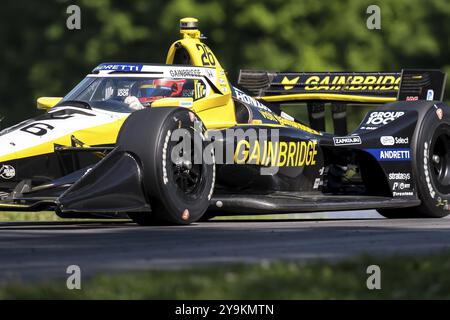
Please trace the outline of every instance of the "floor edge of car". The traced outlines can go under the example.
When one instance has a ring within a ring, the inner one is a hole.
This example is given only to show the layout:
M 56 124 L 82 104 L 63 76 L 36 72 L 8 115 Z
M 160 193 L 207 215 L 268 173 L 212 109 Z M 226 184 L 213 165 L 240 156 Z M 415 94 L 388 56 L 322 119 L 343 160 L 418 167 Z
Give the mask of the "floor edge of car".
M 421 202 L 418 198 L 397 198 L 376 196 L 342 195 L 307 195 L 299 193 L 294 193 L 278 192 L 265 195 L 248 195 L 236 194 L 216 195 L 211 199 L 210 211 L 246 214 L 279 213 L 294 213 L 309 212 L 328 211 L 351 210 L 373 209 L 386 208 L 401 208 L 419 206 Z

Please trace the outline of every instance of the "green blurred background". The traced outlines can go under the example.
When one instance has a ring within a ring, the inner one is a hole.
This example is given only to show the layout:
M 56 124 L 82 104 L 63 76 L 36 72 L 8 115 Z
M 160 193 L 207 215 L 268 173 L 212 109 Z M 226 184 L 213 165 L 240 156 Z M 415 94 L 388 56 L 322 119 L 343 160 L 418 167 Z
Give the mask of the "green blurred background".
M 39 96 L 63 96 L 94 67 L 102 61 L 164 62 L 169 45 L 179 37 L 177 20 L 186 16 L 199 17 L 201 30 L 208 38 L 207 42 L 229 73 L 231 80 L 235 81 L 240 68 L 301 71 L 396 71 L 402 68 L 437 68 L 450 72 L 450 0 L 389 0 L 385 1 L 363 0 L 324 1 L 310 0 L 268 0 L 262 1 L 240 0 L 142 0 L 124 1 L 114 0 L 42 1 L 8 0 L 3 2 L 0 11 L 0 62 L 0 114 L 5 117 L 2 128 L 38 113 L 35 109 L 35 99 Z M 66 25 L 66 7 L 74 3 L 81 7 L 81 30 L 67 30 Z M 374 4 L 381 8 L 381 30 L 366 29 L 367 7 Z

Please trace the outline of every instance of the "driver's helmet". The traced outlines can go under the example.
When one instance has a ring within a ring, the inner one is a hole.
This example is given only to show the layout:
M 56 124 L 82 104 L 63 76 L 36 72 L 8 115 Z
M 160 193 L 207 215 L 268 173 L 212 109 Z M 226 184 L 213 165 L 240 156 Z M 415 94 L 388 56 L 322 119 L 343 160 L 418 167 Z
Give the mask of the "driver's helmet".
M 140 85 L 138 89 L 137 96 L 139 100 L 142 104 L 149 103 L 155 100 L 155 98 L 153 94 L 155 90 L 155 87 L 153 83 L 148 83 L 148 82 Z
M 139 100 L 143 105 L 148 104 L 154 101 L 162 98 L 171 97 L 177 97 L 182 96 L 183 88 L 186 80 L 156 79 L 151 82 L 140 83 L 137 94 Z
M 183 87 L 186 81 L 186 80 L 182 79 L 178 80 L 168 79 L 158 79 L 154 81 L 154 84 L 156 88 L 165 88 L 169 89 L 170 87 L 171 92 L 170 97 L 178 97 L 182 95 Z

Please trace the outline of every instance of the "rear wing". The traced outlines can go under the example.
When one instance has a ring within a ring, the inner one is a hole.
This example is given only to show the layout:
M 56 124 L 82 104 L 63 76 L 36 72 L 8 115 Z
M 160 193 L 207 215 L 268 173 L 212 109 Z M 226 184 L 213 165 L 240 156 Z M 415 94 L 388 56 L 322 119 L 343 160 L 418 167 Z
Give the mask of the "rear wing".
M 256 97 L 269 102 L 281 103 L 286 102 L 319 101 L 323 100 L 362 103 L 383 103 L 401 100 L 443 100 L 446 78 L 446 74 L 438 70 L 409 70 L 405 69 L 400 72 L 279 72 L 241 70 L 239 75 L 238 84 Z

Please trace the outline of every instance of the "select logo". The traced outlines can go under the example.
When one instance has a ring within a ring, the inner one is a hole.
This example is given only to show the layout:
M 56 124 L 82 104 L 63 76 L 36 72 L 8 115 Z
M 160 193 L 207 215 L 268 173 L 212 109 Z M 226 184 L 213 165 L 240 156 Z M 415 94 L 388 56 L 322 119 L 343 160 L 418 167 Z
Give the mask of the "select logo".
M 342 145 L 357 145 L 361 144 L 361 138 L 358 136 L 347 136 L 345 137 L 333 137 L 334 144 L 335 146 Z
M 381 144 L 385 146 L 391 146 L 401 144 L 408 144 L 409 142 L 409 138 L 407 137 L 401 137 L 385 136 L 381 136 L 380 139 Z
M 391 146 L 395 144 L 395 140 L 394 137 L 390 136 L 382 136 L 381 138 L 380 136 L 380 141 L 382 145 L 387 146 Z

